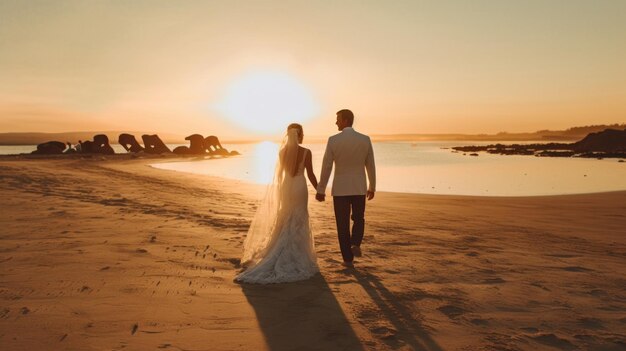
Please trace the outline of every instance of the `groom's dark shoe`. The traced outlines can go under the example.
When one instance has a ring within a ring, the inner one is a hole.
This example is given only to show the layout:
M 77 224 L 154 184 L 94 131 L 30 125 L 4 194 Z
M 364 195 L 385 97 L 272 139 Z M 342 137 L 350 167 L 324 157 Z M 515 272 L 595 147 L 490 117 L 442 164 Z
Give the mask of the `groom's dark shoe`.
M 352 254 L 353 252 L 354 257 L 361 257 L 362 255 L 362 253 L 360 247 L 358 246 L 353 245 L 351 248 Z
M 345 261 L 341 263 L 341 265 L 347 268 L 354 268 L 354 263 L 352 262 L 347 262 Z

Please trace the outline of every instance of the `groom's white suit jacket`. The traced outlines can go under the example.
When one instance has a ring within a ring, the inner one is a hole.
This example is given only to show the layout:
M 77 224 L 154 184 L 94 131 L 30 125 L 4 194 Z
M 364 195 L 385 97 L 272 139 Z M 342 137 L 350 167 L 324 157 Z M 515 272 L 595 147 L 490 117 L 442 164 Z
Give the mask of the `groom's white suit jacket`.
M 323 160 L 321 175 L 317 190 L 318 194 L 325 194 L 326 189 L 334 163 L 335 167 L 332 188 L 332 196 L 365 195 L 368 190 L 375 191 L 376 187 L 375 162 L 371 140 L 368 136 L 357 132 L 352 127 L 345 127 L 340 133 L 329 138 Z M 366 180 L 366 169 L 369 180 L 369 189 Z

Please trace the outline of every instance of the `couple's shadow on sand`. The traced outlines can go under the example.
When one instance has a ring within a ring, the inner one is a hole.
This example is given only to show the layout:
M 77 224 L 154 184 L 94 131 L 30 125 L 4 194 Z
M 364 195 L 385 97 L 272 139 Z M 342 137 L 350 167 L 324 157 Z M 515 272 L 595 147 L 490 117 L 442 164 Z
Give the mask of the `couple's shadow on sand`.
M 242 291 L 255 311 L 259 325 L 270 350 L 363 350 L 377 348 L 370 340 L 365 346 L 351 326 L 342 308 L 324 277 L 319 274 L 309 280 L 293 283 L 267 285 L 241 284 Z M 407 306 L 402 305 L 392 292 L 387 289 L 375 275 L 354 270 L 344 270 L 348 283 L 357 284 L 367 293 L 367 297 L 374 303 L 378 319 L 394 328 L 396 333 L 390 337 L 381 337 L 374 343 L 383 343 L 391 347 L 405 345 L 417 350 L 440 351 L 441 347 L 433 340 L 419 322 L 413 319 Z M 352 301 L 359 304 L 365 301 Z

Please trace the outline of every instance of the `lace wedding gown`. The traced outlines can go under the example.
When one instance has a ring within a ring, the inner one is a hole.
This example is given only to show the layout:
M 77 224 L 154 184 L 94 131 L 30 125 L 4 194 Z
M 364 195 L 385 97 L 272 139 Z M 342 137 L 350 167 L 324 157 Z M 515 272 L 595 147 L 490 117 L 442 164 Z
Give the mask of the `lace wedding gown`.
M 248 246 L 257 246 L 257 251 L 250 254 L 246 252 L 242 261 L 246 261 L 246 255 L 251 256 L 245 271 L 236 276 L 235 281 L 247 283 L 261 283 L 259 284 L 290 282 L 308 279 L 319 271 L 316 260 L 313 237 L 309 224 L 307 183 L 304 174 L 304 158 L 303 156 L 295 175 L 285 174 L 281 182 L 277 196 L 279 204 L 275 218 L 262 220 L 274 223 L 269 233 L 262 233 L 266 244 L 262 245 L 246 242 L 247 251 L 251 250 Z M 248 235 L 253 235 L 255 230 L 255 222 L 261 218 L 255 218 Z M 259 250 L 261 246 L 266 246 Z

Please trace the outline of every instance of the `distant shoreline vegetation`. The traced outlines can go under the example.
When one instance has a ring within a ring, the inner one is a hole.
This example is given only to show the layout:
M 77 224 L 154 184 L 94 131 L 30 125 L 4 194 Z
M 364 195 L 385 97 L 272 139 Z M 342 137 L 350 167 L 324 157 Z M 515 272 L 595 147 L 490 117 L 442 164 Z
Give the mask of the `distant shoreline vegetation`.
M 369 133 L 373 141 L 377 142 L 392 141 L 575 141 L 583 138 L 590 133 L 598 132 L 608 129 L 626 129 L 626 124 L 599 125 L 581 126 L 558 131 L 544 130 L 526 133 L 516 133 L 502 132 L 495 134 L 399 134 L 384 135 Z M 42 133 L 36 132 L 28 132 L 0 133 L 0 145 L 35 145 L 52 140 L 67 141 L 75 143 L 79 140 L 89 140 L 95 134 L 101 134 L 108 135 L 114 144 L 118 134 L 125 133 L 139 135 L 152 133 L 132 131 L 90 131 L 85 132 Z M 165 143 L 172 144 L 186 144 L 185 136 L 165 133 L 159 134 Z M 260 137 L 247 139 L 224 138 L 223 143 L 233 144 L 254 143 L 266 140 Z M 307 142 L 312 143 L 325 142 L 329 136 L 307 136 Z

